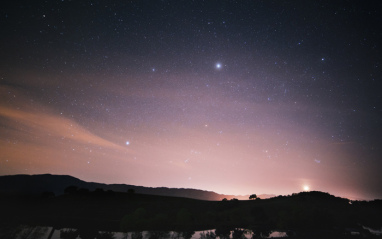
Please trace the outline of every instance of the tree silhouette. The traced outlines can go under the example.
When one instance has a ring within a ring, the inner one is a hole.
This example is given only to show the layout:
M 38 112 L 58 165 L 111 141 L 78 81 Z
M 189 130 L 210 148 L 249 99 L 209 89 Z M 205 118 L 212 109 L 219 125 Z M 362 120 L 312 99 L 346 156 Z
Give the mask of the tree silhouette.
M 257 195 L 255 194 L 253 194 L 249 196 L 249 199 L 252 200 L 257 199 Z

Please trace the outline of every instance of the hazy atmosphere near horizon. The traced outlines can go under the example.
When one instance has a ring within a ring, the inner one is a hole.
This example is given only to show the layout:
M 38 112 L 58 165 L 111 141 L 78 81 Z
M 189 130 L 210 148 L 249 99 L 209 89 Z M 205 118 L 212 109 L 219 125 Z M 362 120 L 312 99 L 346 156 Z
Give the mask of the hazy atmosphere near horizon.
M 156 187 L 196 188 L 227 194 L 289 194 L 306 190 L 316 190 L 354 199 L 382 199 L 382 51 L 382 3 L 378 1 L 214 1 L 108 1 L 86 0 L 14 1 L 6 0 L 2 4 L 0 14 L 0 175 L 52 173 L 72 175 L 86 181 L 129 184 Z

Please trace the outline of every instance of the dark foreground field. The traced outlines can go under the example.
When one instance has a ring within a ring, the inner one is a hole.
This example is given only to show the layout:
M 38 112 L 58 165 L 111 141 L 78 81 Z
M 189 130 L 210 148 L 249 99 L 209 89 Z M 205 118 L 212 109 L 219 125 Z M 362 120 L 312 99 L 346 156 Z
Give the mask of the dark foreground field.
M 233 230 L 235 228 L 245 228 L 265 234 L 273 230 L 279 230 L 288 231 L 291 237 L 300 238 L 340 238 L 381 238 L 367 233 L 363 226 L 380 230 L 382 226 L 382 200 L 367 202 L 353 202 L 321 192 L 306 192 L 284 197 L 278 197 L 269 199 L 241 201 L 237 200 L 217 201 L 206 201 L 184 198 L 146 195 L 133 193 L 107 192 L 101 190 L 92 192 L 86 191 L 76 191 L 59 196 L 49 194 L 29 196 L 5 195 L 0 196 L 1 213 L 0 218 L 1 227 L 0 232 L 11 225 L 42 225 L 57 228 L 92 228 L 101 231 L 131 231 L 154 230 L 168 231 L 169 230 L 192 231 L 210 229 L 217 229 L 221 231 Z M 352 231 L 355 235 L 350 235 Z

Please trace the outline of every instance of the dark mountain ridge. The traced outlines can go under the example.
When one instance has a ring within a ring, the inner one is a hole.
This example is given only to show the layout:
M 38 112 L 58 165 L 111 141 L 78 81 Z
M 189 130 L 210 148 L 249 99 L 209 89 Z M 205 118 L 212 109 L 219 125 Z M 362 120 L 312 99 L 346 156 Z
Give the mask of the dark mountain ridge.
M 364 226 L 378 231 L 382 224 L 382 200 L 368 201 L 351 201 L 347 199 L 336 197 L 327 193 L 316 191 L 296 193 L 288 196 L 280 196 L 262 200 L 229 200 L 215 201 L 199 200 L 182 197 L 164 196 L 125 192 L 106 191 L 100 190 L 89 191 L 80 189 L 71 191 L 67 190 L 65 194 L 54 197 L 50 195 L 0 194 L 0 205 L 7 205 L 2 208 L 0 216 L 0 238 L 16 238 L 6 234 L 13 231 L 8 229 L 18 225 L 47 226 L 58 229 L 67 228 L 76 228 L 79 235 L 83 232 L 96 233 L 100 231 L 121 232 L 150 230 L 155 231 L 197 231 L 215 228 L 217 233 L 222 235 L 237 228 L 246 228 L 251 230 L 258 236 L 252 238 L 266 238 L 260 235 L 268 235 L 274 230 L 288 231 L 292 238 L 381 238 L 372 234 Z M 352 232 L 357 233 L 362 237 L 353 237 Z
M 240 200 L 248 200 L 249 195 L 240 196 L 236 195 L 229 195 L 219 194 L 214 192 L 195 189 L 175 188 L 158 187 L 158 188 L 121 184 L 107 184 L 91 182 L 87 182 L 71 176 L 65 175 L 59 175 L 43 174 L 41 175 L 16 175 L 0 176 L 0 193 L 27 194 L 40 194 L 44 192 L 52 192 L 56 195 L 64 194 L 65 187 L 74 186 L 92 191 L 98 188 L 106 191 L 111 190 L 117 192 L 126 192 L 130 189 L 133 189 L 136 193 L 145 194 L 165 196 L 183 197 L 204 200 L 215 201 L 219 201 L 225 198 L 229 199 L 236 198 Z M 269 198 L 275 195 L 257 195 L 261 198 Z

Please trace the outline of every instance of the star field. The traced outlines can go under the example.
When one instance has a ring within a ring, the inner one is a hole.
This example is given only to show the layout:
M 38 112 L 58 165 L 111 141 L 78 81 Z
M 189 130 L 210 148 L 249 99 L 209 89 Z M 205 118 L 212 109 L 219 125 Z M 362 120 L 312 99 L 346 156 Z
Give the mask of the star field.
M 382 31 L 381 27 L 382 5 L 377 1 L 362 2 L 350 0 L 341 2 L 325 1 L 144 1 L 56 1 L 7 1 L 0 12 L 0 174 L 67 174 L 89 181 L 138 185 L 195 188 L 229 194 L 289 194 L 305 190 L 317 190 L 355 199 L 369 199 L 382 198 L 382 148 L 381 53 Z

